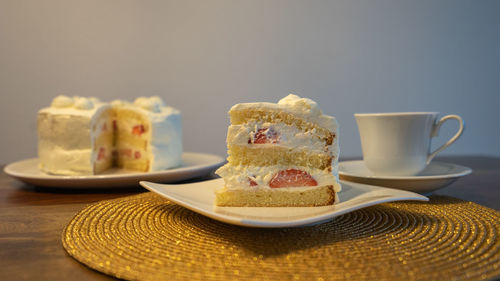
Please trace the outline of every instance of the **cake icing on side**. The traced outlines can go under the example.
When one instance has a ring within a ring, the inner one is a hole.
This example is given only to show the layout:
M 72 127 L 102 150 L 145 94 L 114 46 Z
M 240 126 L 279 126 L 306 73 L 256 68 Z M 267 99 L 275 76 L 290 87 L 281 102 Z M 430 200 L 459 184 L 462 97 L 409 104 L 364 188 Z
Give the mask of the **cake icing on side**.
M 314 101 L 294 95 L 289 95 L 275 104 L 266 102 L 237 104 L 233 106 L 229 112 L 231 123 L 228 129 L 227 141 L 228 151 L 228 163 L 215 172 L 225 180 L 225 187 L 216 192 L 216 205 L 221 206 L 317 206 L 333 204 L 340 187 L 338 180 L 338 157 L 337 124 L 334 117 L 324 115 Z
M 113 166 L 118 166 L 137 171 L 154 171 L 166 169 L 182 165 L 182 134 L 181 115 L 179 111 L 171 107 L 165 105 L 159 97 L 140 97 L 133 103 L 122 101 L 115 101 L 110 104 L 101 102 L 97 99 L 93 98 L 58 96 L 53 101 L 50 107 L 40 110 L 38 114 L 38 147 L 41 170 L 47 173 L 65 175 L 83 175 L 98 174 Z
M 38 132 L 38 148 L 40 164 L 40 169 L 45 172 L 55 174 L 69 175 L 92 174 L 100 169 L 104 170 L 111 165 L 111 161 L 105 160 L 103 154 L 110 158 L 113 139 L 110 119 L 111 113 L 111 106 L 92 98 L 58 96 L 53 101 L 50 107 L 40 110 L 37 118 Z M 99 150 L 101 157 L 99 158 Z

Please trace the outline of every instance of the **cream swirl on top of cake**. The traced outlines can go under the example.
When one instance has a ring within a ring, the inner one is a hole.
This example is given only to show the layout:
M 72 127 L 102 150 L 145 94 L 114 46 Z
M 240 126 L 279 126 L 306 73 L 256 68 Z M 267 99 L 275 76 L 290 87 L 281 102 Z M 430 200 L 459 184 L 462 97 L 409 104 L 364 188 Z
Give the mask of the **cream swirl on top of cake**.
M 161 112 L 162 108 L 166 106 L 163 101 L 162 99 L 157 96 L 154 96 L 149 98 L 145 97 L 141 97 L 137 98 L 134 102 L 134 105 L 138 106 L 146 110 L 157 113 Z
M 165 119 L 165 117 L 172 114 L 177 115 L 181 115 L 179 110 L 165 104 L 161 98 L 157 96 L 153 96 L 151 97 L 139 97 L 135 99 L 132 103 L 125 100 L 119 100 L 121 99 L 114 100 L 110 103 L 114 107 L 125 107 L 134 108 L 134 110 L 138 110 L 147 115 L 155 121 L 159 122 Z
M 307 115 L 316 116 L 320 116 L 323 114 L 319 108 L 318 104 L 314 101 L 308 98 L 301 98 L 294 94 L 290 94 L 282 99 L 276 104 L 287 106 L 290 110 L 300 114 Z
M 51 112 L 61 114 L 91 115 L 95 114 L 95 110 L 99 110 L 103 106 L 110 106 L 103 103 L 98 99 L 94 97 L 89 97 L 89 98 L 77 96 L 70 97 L 65 95 L 59 95 L 52 100 L 50 107 L 45 108 L 40 111 L 43 112 Z
M 75 97 L 74 100 L 75 100 L 74 105 L 75 108 L 83 110 L 89 110 L 93 108 L 94 107 L 94 103 L 91 99 L 82 97 Z
M 73 106 L 74 102 L 73 98 L 64 95 L 60 95 L 53 99 L 53 100 L 51 104 L 51 107 L 58 108 L 64 108 Z

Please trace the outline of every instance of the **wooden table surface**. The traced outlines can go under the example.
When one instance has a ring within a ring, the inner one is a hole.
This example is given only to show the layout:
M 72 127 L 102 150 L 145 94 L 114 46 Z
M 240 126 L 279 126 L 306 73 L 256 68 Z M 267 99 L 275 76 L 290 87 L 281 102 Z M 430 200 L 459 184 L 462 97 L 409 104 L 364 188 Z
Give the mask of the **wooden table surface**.
M 139 187 L 121 190 L 81 191 L 71 191 L 30 186 L 22 183 L 6 175 L 2 170 L 0 177 L 0 280 L 109 280 L 113 278 L 87 268 L 67 255 L 61 244 L 61 234 L 64 228 L 76 213 L 87 205 L 98 201 L 136 194 L 147 191 Z M 500 211 L 500 158 L 481 156 L 468 156 L 464 157 L 442 157 L 437 160 L 464 165 L 473 169 L 473 173 L 436 192 L 436 194 L 451 196 L 470 201 L 495 209 Z

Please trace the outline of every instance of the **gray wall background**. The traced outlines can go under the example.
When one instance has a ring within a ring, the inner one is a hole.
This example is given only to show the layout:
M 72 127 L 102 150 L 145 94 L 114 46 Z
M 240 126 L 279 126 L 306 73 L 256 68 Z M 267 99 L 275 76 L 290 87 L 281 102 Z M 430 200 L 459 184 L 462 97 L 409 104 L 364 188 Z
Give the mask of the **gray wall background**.
M 276 101 L 291 92 L 316 100 L 325 113 L 336 116 L 340 125 L 341 156 L 361 157 L 360 143 L 353 112 L 427 111 L 460 114 L 466 121 L 466 130 L 461 139 L 443 154 L 479 154 L 500 156 L 500 1 L 429 0 L 409 1 L 295 1 L 291 0 L 221 1 L 134 1 L 0 0 L 0 148 L 0 164 L 36 156 L 36 114 L 39 109 L 50 104 L 52 98 L 59 94 L 94 96 L 107 101 L 118 98 L 131 99 L 143 95 L 160 95 L 170 104 L 183 112 L 185 150 L 225 155 L 225 136 L 228 123 L 227 111 L 235 102 Z M 453 134 L 457 125 L 450 121 L 434 143 L 435 147 Z

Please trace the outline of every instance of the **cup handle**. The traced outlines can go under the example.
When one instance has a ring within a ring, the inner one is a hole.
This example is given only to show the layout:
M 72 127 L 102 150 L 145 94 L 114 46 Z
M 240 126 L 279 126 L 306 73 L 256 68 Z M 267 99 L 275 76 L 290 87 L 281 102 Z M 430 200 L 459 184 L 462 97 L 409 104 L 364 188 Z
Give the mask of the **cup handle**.
M 451 138 L 444 144 L 437 149 L 435 151 L 428 155 L 427 160 L 427 164 L 429 164 L 435 156 L 446 148 L 454 142 L 460 137 L 463 132 L 464 128 L 464 123 L 461 117 L 457 115 L 447 115 L 443 117 L 434 125 L 434 127 L 431 136 L 433 137 L 438 136 L 439 131 L 442 124 L 446 121 L 450 119 L 454 119 L 458 121 L 459 123 L 459 128 L 456 134 Z

